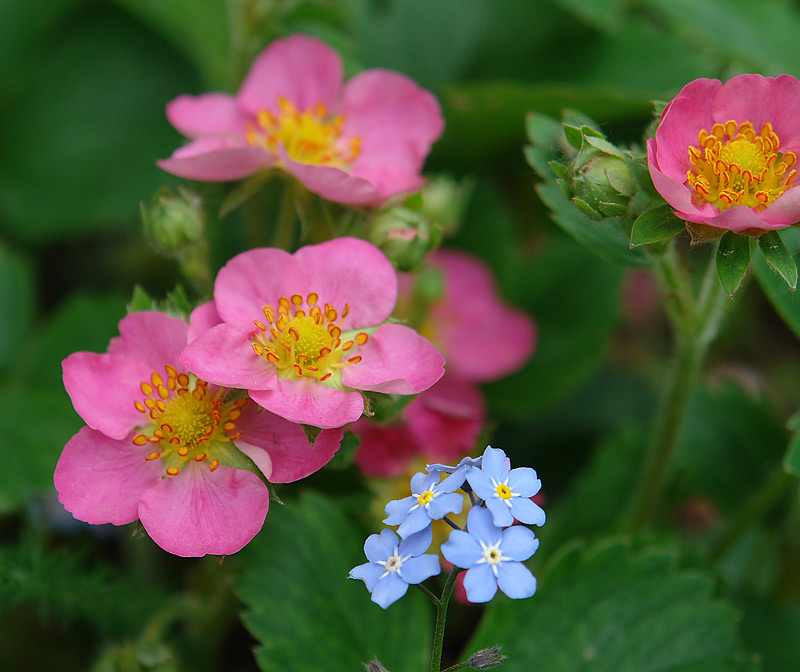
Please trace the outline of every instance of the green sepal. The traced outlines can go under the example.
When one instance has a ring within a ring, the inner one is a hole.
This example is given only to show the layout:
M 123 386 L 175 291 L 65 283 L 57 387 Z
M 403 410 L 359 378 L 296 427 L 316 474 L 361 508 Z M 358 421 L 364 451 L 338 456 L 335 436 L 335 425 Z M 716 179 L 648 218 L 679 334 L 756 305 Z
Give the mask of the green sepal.
M 593 208 L 585 201 L 577 197 L 572 199 L 572 201 L 581 213 L 585 214 L 593 219 L 598 220 L 602 218 L 602 214 Z
M 721 238 L 716 257 L 716 268 L 719 279 L 726 294 L 732 298 L 741 285 L 750 264 L 751 257 L 749 237 L 729 231 Z
M 302 427 L 305 433 L 308 440 L 310 446 L 313 447 L 316 440 L 322 430 L 321 428 L 309 425 L 303 424 L 302 423 Z
M 727 230 L 716 227 L 690 222 L 686 222 L 686 230 L 690 233 L 692 246 L 703 243 L 713 242 L 722 238 L 725 234 Z
M 559 161 L 553 160 L 547 164 L 550 169 L 557 178 L 564 179 L 568 179 L 570 176 L 570 171 L 564 164 Z
M 784 280 L 791 289 L 795 290 L 797 286 L 798 276 L 797 267 L 793 257 L 783 242 L 778 233 L 774 231 L 770 231 L 761 235 L 758 240 L 759 247 L 764 257 L 768 263 Z
M 212 457 L 219 460 L 221 465 L 231 467 L 237 469 L 249 471 L 255 474 L 263 481 L 267 483 L 265 475 L 248 456 L 243 453 L 230 442 L 218 442 L 214 444 Z M 168 457 L 176 454 L 173 452 Z M 166 458 L 164 463 L 167 464 Z
M 616 203 L 602 202 L 602 201 L 598 203 L 598 208 L 603 215 L 610 216 L 617 216 L 624 215 L 628 208 L 624 205 Z
M 563 125 L 564 131 L 566 138 L 570 145 L 576 149 L 580 150 L 582 146 L 584 137 L 582 129 L 577 127 L 566 124 Z
M 603 138 L 596 135 L 594 135 L 593 129 L 584 126 L 584 137 L 586 142 L 597 150 L 620 159 L 625 160 L 626 158 L 625 154 L 614 145 Z
M 261 190 L 269 179 L 275 174 L 275 171 L 264 170 L 257 173 L 252 177 L 245 181 L 230 192 L 224 199 L 220 205 L 218 217 L 222 220 Z
M 686 223 L 675 216 L 672 207 L 667 204 L 662 204 L 646 211 L 634 221 L 631 232 L 630 244 L 632 248 L 640 245 L 660 242 L 676 236 L 684 230 Z

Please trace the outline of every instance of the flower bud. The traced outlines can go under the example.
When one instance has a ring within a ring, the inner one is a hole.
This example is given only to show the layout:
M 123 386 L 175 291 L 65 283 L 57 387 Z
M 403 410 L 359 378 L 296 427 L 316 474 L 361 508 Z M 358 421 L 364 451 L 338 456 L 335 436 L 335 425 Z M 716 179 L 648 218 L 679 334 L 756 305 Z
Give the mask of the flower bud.
M 383 251 L 392 263 L 401 271 L 412 271 L 418 266 L 428 252 L 435 248 L 441 236 L 441 229 L 419 213 L 404 207 L 395 207 L 377 214 L 372 221 L 369 240 Z
M 495 646 L 490 648 L 479 651 L 475 653 L 468 659 L 467 664 L 470 668 L 478 670 L 490 668 L 502 664 L 508 657 L 500 653 L 502 647 Z
M 202 239 L 204 230 L 204 217 L 201 200 L 199 196 L 185 189 L 179 189 L 177 194 L 166 188 L 162 188 L 156 193 L 150 206 L 142 205 L 142 218 L 147 236 L 160 252 L 170 255 L 179 252 L 188 246 L 195 244 Z
M 576 174 L 573 186 L 574 196 L 580 199 L 601 215 L 623 214 L 631 198 L 639 188 L 631 173 L 628 161 L 612 156 L 601 154 L 587 162 L 583 168 Z
M 417 209 L 422 216 L 438 225 L 446 235 L 453 235 L 459 228 L 474 185 L 468 181 L 459 182 L 451 177 L 442 175 L 430 178 L 421 191 L 421 206 Z

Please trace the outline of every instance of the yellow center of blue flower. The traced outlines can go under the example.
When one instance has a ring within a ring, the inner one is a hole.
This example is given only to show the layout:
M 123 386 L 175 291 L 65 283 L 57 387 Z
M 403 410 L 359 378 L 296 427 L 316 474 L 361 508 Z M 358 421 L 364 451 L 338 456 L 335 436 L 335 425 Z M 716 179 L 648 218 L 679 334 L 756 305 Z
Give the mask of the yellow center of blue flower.
M 278 114 L 263 109 L 256 115 L 257 125 L 250 125 L 246 138 L 251 145 L 261 147 L 273 154 L 277 154 L 277 146 L 281 145 L 289 158 L 300 163 L 345 168 L 358 156 L 360 149 L 360 139 L 356 136 L 347 141 L 341 139 L 344 120 L 342 116 L 330 117 L 324 105 L 320 103 L 312 108 L 301 112 L 296 109 L 293 104 L 284 98 L 278 98 Z
M 779 153 L 780 141 L 769 122 L 763 125 L 759 136 L 755 132 L 752 123 L 746 122 L 740 125 L 733 121 L 729 121 L 724 124 L 714 124 L 710 133 L 704 128 L 698 135 L 698 146 L 690 146 L 688 152 L 693 168 L 687 171 L 687 181 L 701 199 L 723 210 L 736 206 L 752 207 L 761 212 L 791 186 L 797 173 L 790 169 L 798 162 L 794 152 Z
M 291 378 L 311 377 L 332 387 L 341 388 L 341 369 L 361 361 L 361 355 L 347 355 L 354 347 L 366 344 L 369 338 L 367 333 L 361 332 L 354 334 L 352 338 L 343 341 L 340 323 L 349 312 L 349 304 L 345 305 L 340 315 L 334 307 L 328 304 L 323 308 L 317 305 L 318 296 L 315 292 L 304 298 L 299 294 L 280 298 L 277 309 L 265 304 L 262 311 L 267 324 L 258 319 L 253 322 L 258 329 L 251 337 L 251 344 L 256 354 L 275 365 L 279 376 Z
M 154 371 L 149 380 L 140 384 L 143 400 L 134 402 L 135 407 L 146 418 L 140 432 L 133 437 L 133 444 L 140 446 L 151 444 L 154 450 L 145 459 L 149 461 L 161 458 L 165 464 L 167 476 L 175 476 L 191 461 L 208 463 L 210 471 L 214 471 L 221 462 L 212 455 L 214 446 L 235 440 L 242 434 L 236 430 L 236 421 L 242 416 L 242 409 L 249 401 L 245 398 L 223 403 L 222 391 L 213 396 L 208 394 L 208 384 L 190 374 L 180 373 L 171 365 L 166 365 L 166 378 Z
M 499 484 L 496 488 L 497 495 L 501 498 L 506 500 L 512 498 L 512 492 L 507 485 L 503 484 Z
M 420 494 L 417 498 L 418 503 L 420 506 L 424 506 L 428 504 L 434 497 L 434 493 L 429 490 Z

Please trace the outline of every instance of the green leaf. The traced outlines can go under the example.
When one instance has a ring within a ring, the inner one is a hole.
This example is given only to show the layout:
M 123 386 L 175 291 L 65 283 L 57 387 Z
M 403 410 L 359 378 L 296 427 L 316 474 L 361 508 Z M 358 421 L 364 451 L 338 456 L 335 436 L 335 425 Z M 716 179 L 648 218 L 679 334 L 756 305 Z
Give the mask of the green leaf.
M 728 296 L 732 297 L 739 288 L 750 265 L 750 238 L 730 231 L 721 238 L 716 257 L 716 268 L 718 276 L 724 290 Z
M 646 211 L 635 220 L 632 228 L 630 242 L 631 247 L 664 241 L 677 235 L 685 229 L 685 222 L 676 217 L 671 206 L 667 204 L 661 204 Z
M 792 254 L 788 250 L 777 232 L 771 231 L 761 235 L 758 240 L 759 247 L 764 257 L 772 268 L 779 273 L 793 291 L 797 286 L 798 274 L 797 267 Z
M 316 494 L 309 494 L 299 502 L 271 509 L 263 530 L 237 557 L 243 571 L 234 588 L 247 607 L 243 623 L 263 645 L 256 652 L 257 663 L 264 672 L 287 670 L 294 672 L 351 672 L 362 669 L 362 663 L 377 657 L 390 672 L 416 672 L 427 667 L 432 627 L 432 605 L 412 587 L 406 596 L 385 610 L 373 603 L 362 582 L 346 579 L 351 568 L 366 562 L 362 550 L 365 537 L 337 507 L 335 503 Z
M 756 278 L 775 309 L 790 329 L 800 338 L 800 302 L 797 301 L 794 293 L 783 279 L 771 269 L 762 253 L 753 258 L 752 265 Z M 800 229 L 793 228 L 784 231 L 784 238 L 791 250 L 796 250 L 800 241 Z
M 503 667 L 504 672 L 562 672 L 567 669 L 589 672 L 747 672 L 757 669 L 755 664 L 743 657 L 735 638 L 737 622 L 735 611 L 730 605 L 713 599 L 713 584 L 709 577 L 694 571 L 680 571 L 674 555 L 659 548 L 649 548 L 637 553 L 626 543 L 607 541 L 588 549 L 571 548 L 555 560 L 549 571 L 541 574 L 538 594 L 527 600 L 493 602 L 467 651 L 500 643 L 508 658 Z
M 630 249 L 628 237 L 616 219 L 612 218 L 593 219 L 579 210 L 567 199 L 555 184 L 539 184 L 536 189 L 544 202 L 552 211 L 554 220 L 579 242 L 599 256 L 616 265 L 623 266 L 648 266 L 643 251 Z

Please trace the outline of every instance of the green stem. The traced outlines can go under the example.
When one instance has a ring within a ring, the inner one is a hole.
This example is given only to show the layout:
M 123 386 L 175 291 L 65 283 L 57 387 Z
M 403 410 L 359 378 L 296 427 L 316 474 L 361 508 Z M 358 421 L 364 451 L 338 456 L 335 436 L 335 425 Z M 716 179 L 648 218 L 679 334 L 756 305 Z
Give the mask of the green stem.
M 457 575 L 461 570 L 454 566 L 451 571 L 448 577 L 441 596 L 438 601 L 433 645 L 430 663 L 429 672 L 440 672 L 446 616 L 449 603 L 452 593 L 454 589 Z
M 688 274 L 672 244 L 668 252 L 652 259 L 656 276 L 662 289 L 667 310 L 675 333 L 676 347 L 671 374 L 655 425 L 653 435 L 631 505 L 631 529 L 640 529 L 653 517 L 659 506 L 671 459 L 677 444 L 678 437 L 683 426 L 688 403 L 707 349 L 717 332 L 725 307 L 730 303 L 716 280 L 715 267 L 715 253 L 712 253 L 700 292 L 699 300 L 695 300 Z
M 291 247 L 294 237 L 294 233 L 297 213 L 295 201 L 295 191 L 294 186 L 290 180 L 284 183 L 284 190 L 282 199 L 278 225 L 274 233 L 273 246 L 284 250 L 291 251 Z
M 426 596 L 431 602 L 438 607 L 439 602 L 439 598 L 434 595 L 431 591 L 421 584 L 415 584 L 416 588 Z
M 735 517 L 729 524 L 727 529 L 711 547 L 709 555 L 714 560 L 718 560 L 726 554 L 740 537 L 746 531 L 776 504 L 790 487 L 796 483 L 796 478 L 786 473 L 780 466 L 768 481 L 754 492 Z

